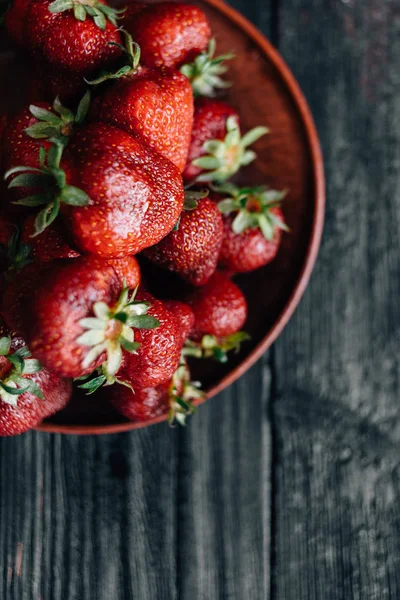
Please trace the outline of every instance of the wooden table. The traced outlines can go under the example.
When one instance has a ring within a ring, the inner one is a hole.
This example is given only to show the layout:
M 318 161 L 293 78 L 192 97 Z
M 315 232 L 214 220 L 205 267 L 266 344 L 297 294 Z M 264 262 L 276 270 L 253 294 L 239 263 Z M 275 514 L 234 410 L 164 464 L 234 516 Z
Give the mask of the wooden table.
M 283 600 L 400 599 L 400 403 L 399 392 L 400 274 L 399 263 L 400 193 L 400 8 L 398 0 L 232 0 L 232 4 L 258 25 L 278 47 L 296 75 L 310 103 L 320 133 L 326 164 L 328 194 L 326 226 L 321 253 L 310 285 L 298 311 L 272 350 L 238 383 L 203 407 L 185 429 L 169 429 L 165 424 L 136 432 L 105 437 L 80 438 L 31 433 L 17 439 L 1 439 L 0 528 L 1 600 Z

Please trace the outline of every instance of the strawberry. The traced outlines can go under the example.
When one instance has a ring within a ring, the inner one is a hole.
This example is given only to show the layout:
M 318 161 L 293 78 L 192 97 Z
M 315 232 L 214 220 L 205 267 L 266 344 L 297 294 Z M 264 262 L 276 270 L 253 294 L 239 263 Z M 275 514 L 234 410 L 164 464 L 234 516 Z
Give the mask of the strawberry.
M 184 425 L 186 416 L 191 414 L 196 410 L 191 401 L 205 397 L 203 393 L 198 389 L 198 384 L 191 382 L 189 369 L 184 361 L 178 368 L 171 379 L 165 383 L 156 387 L 142 388 L 136 388 L 134 392 L 126 387 L 122 388 L 114 387 L 110 389 L 109 397 L 114 407 L 123 415 L 130 420 L 136 422 L 146 422 L 168 413 L 168 420 L 171 425 L 175 420 Z
M 77 258 L 80 254 L 70 247 L 64 238 L 63 232 L 59 222 L 55 222 L 43 231 L 39 236 L 35 236 L 35 223 L 36 217 L 32 215 L 26 218 L 22 227 L 22 241 L 31 247 L 31 256 L 33 260 L 47 262 L 55 259 L 68 258 Z
M 105 68 L 120 56 L 121 52 L 117 45 L 122 41 L 117 26 L 117 19 L 121 11 L 116 10 L 110 7 L 102 0 L 84 0 L 77 2 L 70 0 L 31 0 L 27 10 L 25 25 L 25 32 L 30 46 L 39 56 L 43 56 L 48 62 L 56 67 L 82 74 L 88 74 L 99 68 Z
M 70 398 L 72 389 L 70 382 L 62 379 L 42 368 L 37 360 L 33 359 L 22 338 L 10 332 L 2 321 L 0 324 L 0 436 L 8 436 L 20 434 L 36 426 L 44 419 L 65 407 Z
M 121 344 L 129 352 L 135 350 L 138 345 L 135 341 L 129 319 L 137 313 L 144 316 L 134 320 L 138 327 L 143 320 L 145 326 L 157 326 L 156 320 L 146 316 L 147 304 L 134 302 L 128 299 L 129 291 L 120 280 L 120 274 L 111 262 L 92 257 L 81 257 L 70 260 L 58 260 L 45 264 L 29 265 L 7 290 L 3 302 L 3 314 L 9 324 L 16 325 L 27 341 L 34 357 L 53 373 L 63 377 L 80 377 L 91 372 L 102 363 L 106 363 L 105 368 L 110 377 L 118 370 L 121 360 Z M 122 266 L 126 273 L 132 274 L 132 268 L 126 264 Z M 26 302 L 30 303 L 29 316 L 26 312 Z M 36 284 L 32 290 L 32 279 Z
M 181 333 L 182 344 L 184 343 L 188 336 L 194 324 L 195 319 L 194 314 L 192 310 L 188 305 L 176 300 L 165 300 L 164 304 L 169 311 L 173 314 L 178 321 L 180 327 Z
M 238 188 L 232 184 L 228 183 L 219 188 L 213 188 L 220 194 L 214 197 L 223 216 L 224 226 L 224 236 L 218 264 L 232 272 L 246 272 L 256 269 L 269 263 L 275 258 L 280 244 L 282 231 L 288 231 L 280 205 L 285 193 L 270 189 L 265 186 L 261 186 L 254 188 Z
M 121 257 L 137 253 L 147 246 L 153 245 L 168 234 L 175 224 L 182 209 L 184 196 L 182 179 L 178 170 L 171 162 L 154 152 L 137 137 L 132 136 L 115 127 L 104 124 L 91 124 L 77 132 L 70 141 L 60 167 L 61 151 L 57 144 L 50 149 L 47 157 L 41 152 L 41 168 L 40 173 L 25 171 L 22 167 L 8 173 L 21 172 L 11 183 L 15 186 L 33 183 L 43 183 L 43 193 L 19 202 L 30 206 L 46 204 L 36 218 L 36 235 L 40 233 L 55 220 L 61 209 L 66 226 L 78 250 L 106 257 Z
M 160 322 L 157 328 L 148 330 L 140 329 L 135 333 L 135 341 L 139 342 L 140 346 L 135 353 L 124 352 L 121 367 L 116 374 L 118 378 L 133 387 L 154 387 L 167 382 L 172 376 L 178 367 L 182 348 L 182 330 L 176 317 L 167 309 L 163 303 L 146 292 L 141 291 L 137 296 L 138 301 L 149 304 L 148 315 Z
M 195 322 L 184 351 L 185 356 L 192 356 L 202 358 L 212 357 L 222 362 L 227 362 L 227 352 L 234 349 L 238 350 L 241 342 L 250 339 L 248 335 L 240 330 L 246 321 L 247 315 L 247 303 L 240 289 L 224 274 L 217 271 L 206 285 L 192 292 L 186 297 L 186 301 L 194 313 L 195 317 Z
M 154 67 L 179 67 L 183 64 L 190 62 L 201 52 L 205 50 L 211 36 L 211 31 L 207 18 L 201 9 L 193 5 L 176 2 L 164 2 L 156 5 L 151 4 L 132 17 L 126 28 L 142 49 L 142 61 L 145 66 Z
M 75 114 L 61 104 L 57 97 L 52 106 L 42 102 L 27 107 L 9 120 L 4 130 L 2 138 L 2 168 L 6 171 L 12 171 L 14 167 L 22 165 L 37 170 L 40 166 L 40 146 L 48 150 L 51 146 L 50 139 L 65 146 L 75 127 L 80 125 L 84 120 L 89 109 L 90 95 L 86 93 L 79 104 Z M 36 189 L 23 186 L 16 195 L 19 198 L 32 192 Z M 9 188 L 13 187 L 14 172 L 8 173 Z M 21 170 L 17 168 L 16 173 Z
M 183 279 L 196 286 L 203 285 L 208 281 L 216 269 L 222 243 L 223 229 L 222 219 L 216 204 L 208 198 L 199 199 L 197 207 L 191 210 L 183 211 L 177 229 L 173 231 L 156 245 L 146 249 L 143 254 L 150 260 L 156 264 L 179 274 Z
M 189 182 L 195 180 L 199 182 L 208 182 L 212 181 L 223 182 L 233 176 L 241 167 L 249 164 L 256 158 L 256 154 L 247 148 L 269 131 L 264 127 L 257 127 L 241 137 L 239 115 L 229 104 L 220 100 L 214 100 L 206 98 L 199 98 L 195 103 L 194 121 L 187 165 L 183 174 L 184 181 Z
M 131 65 L 123 76 L 110 87 L 101 92 L 92 107 L 91 116 L 92 120 L 110 123 L 132 134 L 140 134 L 145 142 L 152 148 L 173 162 L 182 172 L 186 164 L 193 122 L 193 96 L 191 87 L 186 77 L 177 71 L 169 69 L 157 69 L 137 68 L 139 57 L 139 50 L 134 48 L 129 36 L 126 41 L 127 47 L 126 54 Z

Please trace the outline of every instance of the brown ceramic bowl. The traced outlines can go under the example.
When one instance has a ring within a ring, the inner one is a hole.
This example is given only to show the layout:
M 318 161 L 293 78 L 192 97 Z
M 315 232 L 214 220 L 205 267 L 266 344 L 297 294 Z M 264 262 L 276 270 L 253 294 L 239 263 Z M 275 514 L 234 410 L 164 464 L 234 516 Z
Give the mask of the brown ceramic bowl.
M 227 96 L 240 113 L 244 130 L 259 125 L 267 125 L 272 132 L 256 144 L 258 159 L 240 175 L 242 183 L 251 184 L 267 183 L 277 189 L 290 190 L 283 206 L 285 217 L 291 231 L 283 236 L 283 242 L 279 254 L 272 264 L 258 271 L 236 278 L 246 296 L 249 306 L 249 317 L 245 329 L 251 334 L 251 341 L 244 344 L 240 353 L 231 357 L 228 365 L 207 364 L 201 375 L 208 399 L 216 395 L 246 372 L 276 339 L 290 319 L 306 287 L 316 259 L 322 233 L 324 216 L 324 183 L 323 162 L 317 134 L 308 106 L 293 76 L 283 60 L 263 35 L 241 15 L 220 0 L 208 0 L 200 4 L 207 12 L 217 39 L 219 53 L 233 50 L 238 58 L 231 63 L 229 76 L 234 85 Z M 69 407 L 37 428 L 42 431 L 75 434 L 99 434 L 120 432 L 143 427 L 166 419 L 162 417 L 146 423 L 128 423 L 104 401 L 92 397 L 74 398 Z

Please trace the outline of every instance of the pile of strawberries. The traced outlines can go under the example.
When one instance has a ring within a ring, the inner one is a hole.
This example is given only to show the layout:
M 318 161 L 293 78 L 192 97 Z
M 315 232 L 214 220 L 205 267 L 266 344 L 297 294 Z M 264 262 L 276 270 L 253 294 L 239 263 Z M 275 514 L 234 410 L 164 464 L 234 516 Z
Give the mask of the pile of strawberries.
M 202 396 L 198 383 L 192 383 L 187 358 L 224 360 L 249 337 L 242 331 L 247 315 L 246 299 L 230 276 L 259 268 L 275 258 L 285 226 L 280 204 L 284 195 L 265 186 L 240 188 L 231 181 L 238 171 L 257 157 L 250 146 L 268 131 L 264 126 L 242 134 L 238 113 L 221 98 L 228 84 L 223 78 L 231 55 L 215 56 L 215 45 L 205 13 L 193 5 L 167 2 L 155 5 L 130 5 L 125 11 L 112 8 L 103 0 L 14 0 L 4 17 L 2 34 L 31 62 L 32 84 L 24 109 L 2 118 L 1 161 L 2 178 L 0 226 L 2 295 L 0 333 L 0 435 L 13 435 L 26 431 L 68 404 L 74 385 L 91 394 L 102 388 L 118 411 L 133 421 L 146 421 L 163 414 L 181 423 L 193 410 L 192 401 Z M 172 272 L 158 300 L 151 294 L 161 271 Z

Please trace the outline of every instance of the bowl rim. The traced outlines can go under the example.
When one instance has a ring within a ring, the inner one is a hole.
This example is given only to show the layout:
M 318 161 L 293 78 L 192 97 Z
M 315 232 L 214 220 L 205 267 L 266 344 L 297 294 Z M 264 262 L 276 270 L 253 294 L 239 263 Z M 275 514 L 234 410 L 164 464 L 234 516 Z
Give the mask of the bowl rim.
M 273 326 L 262 340 L 246 358 L 231 372 L 208 391 L 205 398 L 197 400 L 193 403 L 197 406 L 207 401 L 229 386 L 242 376 L 266 351 L 280 335 L 295 311 L 307 286 L 316 261 L 321 241 L 324 223 L 325 209 L 325 183 L 323 157 L 316 127 L 307 102 L 294 76 L 285 61 L 260 30 L 235 9 L 227 4 L 222 0 L 201 0 L 225 16 L 246 33 L 278 71 L 290 94 L 295 106 L 299 113 L 303 124 L 312 160 L 314 185 L 314 204 L 315 208 L 310 241 L 301 273 L 289 299 Z M 123 422 L 118 424 L 102 425 L 67 425 L 43 422 L 34 429 L 43 432 L 78 435 L 92 435 L 121 433 L 150 426 L 167 420 L 167 415 L 163 415 L 149 421 L 136 423 L 132 422 Z

